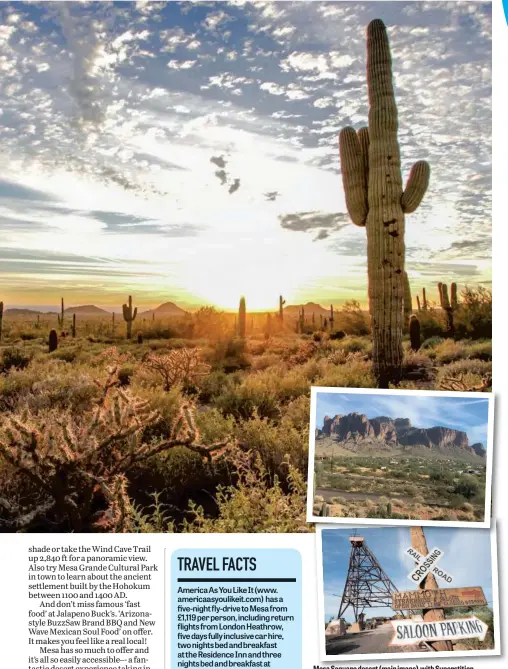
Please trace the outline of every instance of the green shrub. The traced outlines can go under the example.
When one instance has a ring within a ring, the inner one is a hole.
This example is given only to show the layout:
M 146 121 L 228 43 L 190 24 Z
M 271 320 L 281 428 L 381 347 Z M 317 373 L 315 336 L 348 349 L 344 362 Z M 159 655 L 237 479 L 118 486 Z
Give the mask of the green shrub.
M 0 373 L 5 373 L 12 369 L 19 370 L 25 369 L 31 363 L 32 356 L 20 350 L 19 348 L 3 348 L 0 364 Z

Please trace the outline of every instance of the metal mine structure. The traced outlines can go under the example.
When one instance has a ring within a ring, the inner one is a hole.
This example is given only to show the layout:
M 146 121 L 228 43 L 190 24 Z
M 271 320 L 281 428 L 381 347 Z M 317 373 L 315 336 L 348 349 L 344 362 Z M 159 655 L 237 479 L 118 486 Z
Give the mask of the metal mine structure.
M 375 608 L 385 607 L 392 608 L 392 593 L 399 591 L 390 578 L 384 571 L 374 555 L 368 547 L 363 537 L 359 536 L 352 536 L 348 539 L 351 543 L 351 551 L 347 577 L 337 618 L 342 618 L 349 607 L 353 608 L 355 622 L 364 622 L 364 608 Z

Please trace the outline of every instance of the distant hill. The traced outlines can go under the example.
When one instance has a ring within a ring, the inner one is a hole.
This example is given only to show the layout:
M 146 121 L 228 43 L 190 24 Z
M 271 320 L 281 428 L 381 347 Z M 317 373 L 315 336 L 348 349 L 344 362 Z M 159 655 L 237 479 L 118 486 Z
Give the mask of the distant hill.
M 153 309 L 140 313 L 140 316 L 145 317 L 145 318 L 155 316 L 155 319 L 160 318 L 176 317 L 180 317 L 184 316 L 187 312 L 182 309 L 175 304 L 171 302 L 167 302 Z
M 47 313 L 45 312 L 40 312 L 36 310 L 21 308 L 9 308 L 4 311 L 4 314 L 9 314 L 15 316 L 35 316 L 42 313 Z
M 73 314 L 85 316 L 110 316 L 110 312 L 109 312 L 94 305 L 82 305 L 80 306 L 70 307 L 64 310 L 64 315 L 73 315 Z
M 303 307 L 306 315 L 312 316 L 312 314 L 320 315 L 321 314 L 325 317 L 329 316 L 331 310 L 323 308 L 320 304 L 309 302 L 308 303 L 299 305 L 289 305 L 286 307 L 284 307 L 284 312 L 289 315 L 297 317 Z

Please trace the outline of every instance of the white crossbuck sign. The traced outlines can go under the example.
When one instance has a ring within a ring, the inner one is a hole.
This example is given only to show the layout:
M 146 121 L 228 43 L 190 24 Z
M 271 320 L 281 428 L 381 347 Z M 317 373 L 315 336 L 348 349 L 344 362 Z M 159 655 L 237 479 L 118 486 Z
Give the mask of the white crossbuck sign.
M 431 550 L 426 556 L 422 555 L 411 546 L 404 551 L 418 564 L 413 571 L 408 574 L 408 579 L 415 584 L 420 584 L 423 579 L 430 573 L 437 577 L 442 579 L 449 584 L 453 582 L 452 576 L 439 567 L 438 563 L 444 554 L 442 550 L 436 547 Z

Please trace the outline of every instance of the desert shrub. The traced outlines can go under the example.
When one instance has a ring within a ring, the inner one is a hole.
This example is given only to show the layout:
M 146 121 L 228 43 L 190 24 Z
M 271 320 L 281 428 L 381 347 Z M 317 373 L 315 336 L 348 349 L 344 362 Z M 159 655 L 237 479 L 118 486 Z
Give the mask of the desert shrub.
M 277 354 L 268 352 L 260 356 L 253 359 L 252 364 L 252 368 L 259 371 L 273 367 L 279 363 L 280 359 Z
M 461 360 L 442 367 L 438 370 L 437 381 L 437 388 L 443 390 L 470 391 L 481 391 L 490 389 L 492 382 L 492 363 L 480 360 Z
M 445 341 L 443 337 L 439 336 L 431 336 L 424 341 L 421 346 L 421 350 L 435 349 L 438 345 Z
M 338 350 L 342 350 L 348 353 L 354 353 L 359 352 L 365 355 L 371 356 L 372 347 L 372 343 L 369 338 L 365 338 L 354 336 L 347 336 L 339 342 L 337 342 L 336 347 Z
M 483 286 L 471 287 L 466 287 L 461 291 L 460 300 L 460 305 L 454 316 L 454 324 L 457 335 L 461 337 L 471 337 L 475 339 L 484 338 L 492 339 L 492 292 Z
M 250 454 L 238 451 L 231 456 L 232 464 L 238 472 L 238 480 L 235 486 L 219 487 L 216 497 L 217 517 L 207 517 L 202 507 L 192 504 L 188 518 L 183 525 L 183 532 L 216 533 L 265 533 L 310 532 L 313 528 L 306 523 L 305 482 L 299 471 L 288 462 L 286 477 L 290 485 L 287 493 L 282 487 L 277 476 L 272 478 L 267 472 L 259 457 L 254 457 Z
M 289 462 L 301 471 L 307 471 L 308 455 L 308 430 L 298 430 L 284 417 L 279 424 L 256 416 L 250 420 L 239 423 L 233 433 L 242 447 L 246 450 L 251 450 L 259 455 L 264 466 L 270 474 L 277 473 L 280 477 L 284 477 L 284 472 L 280 471 L 283 464 Z
M 24 330 L 19 333 L 19 338 L 23 341 L 31 341 L 39 338 L 39 334 L 35 331 L 28 330 Z
M 476 479 L 469 475 L 462 475 L 459 479 L 454 488 L 453 492 L 458 495 L 462 497 L 460 506 L 465 501 L 474 498 L 480 490 L 480 487 Z
M 338 330 L 341 330 L 350 335 L 364 336 L 370 334 L 370 316 L 367 312 L 362 311 L 360 304 L 357 300 L 350 300 L 345 302 L 343 306 L 335 315 L 335 324 Z
M 378 386 L 372 372 L 372 366 L 370 362 L 364 361 L 362 362 L 347 363 L 339 366 L 330 365 L 326 367 L 322 376 L 315 381 L 314 385 L 319 386 L 342 387 L 367 388 L 373 388 Z
M 120 386 L 126 386 L 130 385 L 133 376 L 136 370 L 135 366 L 132 364 L 125 364 L 118 369 L 117 375 Z
M 410 349 L 405 351 L 402 366 L 402 375 L 412 374 L 416 372 L 421 372 L 424 378 L 428 375 L 432 362 L 429 356 L 423 351 L 414 351 Z
M 32 356 L 17 348 L 12 347 L 3 349 L 2 353 L 2 357 L 0 361 L 0 373 L 5 373 L 12 369 L 19 370 L 25 369 L 31 363 Z
M 468 345 L 468 358 L 472 359 L 476 359 L 484 361 L 492 361 L 492 341 L 479 341 Z
M 420 327 L 421 337 L 424 341 L 430 338 L 447 336 L 445 315 L 442 309 L 428 309 L 430 310 L 418 312 L 418 319 L 420 323 Z
M 215 342 L 213 354 L 210 361 L 214 369 L 221 369 L 227 373 L 231 373 L 240 370 L 244 370 L 249 368 L 251 363 L 246 351 L 246 345 L 244 340 L 239 338 L 221 338 Z
M 468 357 L 468 350 L 464 343 L 450 339 L 446 339 L 435 347 L 435 357 L 437 362 L 441 364 L 448 364 Z
M 202 307 L 193 314 L 192 323 L 192 328 L 193 336 L 197 338 L 201 337 L 214 340 L 219 340 L 223 339 L 231 332 L 233 324 L 232 319 L 223 312 L 218 311 L 213 307 Z
M 81 351 L 79 347 L 70 345 L 72 346 L 62 346 L 51 353 L 49 357 L 71 363 L 75 361 L 78 357 Z
M 145 340 L 166 340 L 171 339 L 179 335 L 178 329 L 172 324 L 165 322 L 155 321 L 151 321 L 149 325 L 140 322 L 141 331 L 137 334 L 141 336 L 141 343 Z
M 183 447 L 210 460 L 226 444 L 200 445 L 192 407 L 186 404 L 182 407 L 167 439 L 147 443 L 144 439 L 145 429 L 159 419 L 157 412 L 151 411 L 148 403 L 114 389 L 115 375 L 112 371 L 103 388 L 101 398 L 93 411 L 77 420 L 71 412 L 63 415 L 52 410 L 38 415 L 26 411 L 20 417 L 10 417 L 0 432 L 0 456 L 18 473 L 25 477 L 36 489 L 22 508 L 13 502 L 8 518 L 4 522 L 8 527 L 29 530 L 35 527 L 52 527 L 77 531 L 95 530 L 112 531 L 123 531 L 127 530 L 131 503 L 127 492 L 128 482 L 127 475 L 134 466 L 162 452 L 178 447 Z
M 184 348 L 180 349 L 175 349 L 166 354 L 149 354 L 143 358 L 143 367 L 155 374 L 162 382 L 164 390 L 168 391 L 173 387 L 177 385 L 185 386 L 198 382 L 201 378 L 209 373 L 209 366 L 201 360 L 199 349 L 191 349 Z

